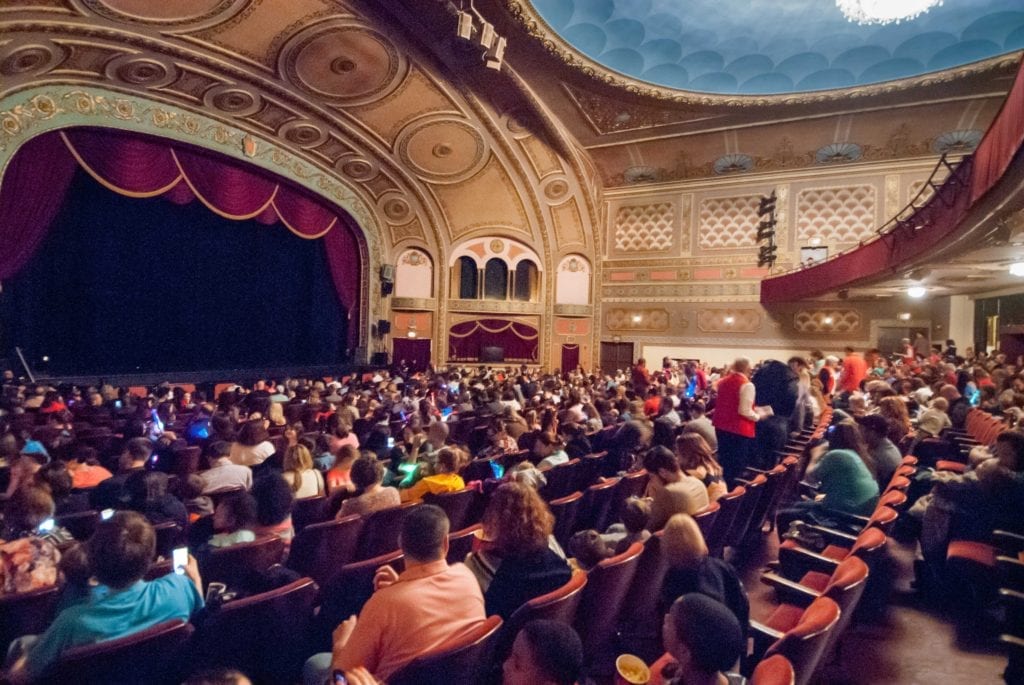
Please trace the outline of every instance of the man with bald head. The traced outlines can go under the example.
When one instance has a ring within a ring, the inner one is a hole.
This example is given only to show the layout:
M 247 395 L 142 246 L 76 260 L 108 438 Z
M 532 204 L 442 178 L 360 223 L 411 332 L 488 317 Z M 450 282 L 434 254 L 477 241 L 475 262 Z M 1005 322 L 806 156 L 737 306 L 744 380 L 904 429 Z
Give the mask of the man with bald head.
M 730 373 L 719 381 L 717 391 L 717 399 L 712 420 L 718 442 L 718 459 L 723 468 L 725 480 L 731 488 L 734 480 L 742 475 L 755 441 L 755 425 L 759 417 L 754 409 L 755 387 L 748 377 L 750 370 L 750 360 L 744 357 L 739 357 L 734 361 Z
M 971 408 L 970 403 L 967 398 L 961 395 L 956 386 L 949 384 L 945 384 L 939 390 L 939 396 L 946 399 L 949 404 L 947 412 L 954 430 L 963 430 L 967 415 Z

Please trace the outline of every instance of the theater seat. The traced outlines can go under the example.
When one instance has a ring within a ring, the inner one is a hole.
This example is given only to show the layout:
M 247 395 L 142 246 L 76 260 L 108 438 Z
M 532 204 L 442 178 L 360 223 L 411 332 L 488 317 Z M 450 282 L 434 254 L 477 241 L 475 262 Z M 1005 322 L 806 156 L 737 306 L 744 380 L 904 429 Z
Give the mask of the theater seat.
M 719 512 L 705 540 L 712 555 L 718 556 L 722 554 L 732 526 L 735 521 L 747 489 L 742 486 L 737 486 L 716 501 L 720 508 Z
M 491 657 L 502 623 L 501 617 L 491 616 L 475 628 L 464 634 L 451 639 L 430 652 L 418 657 L 404 667 L 395 672 L 388 680 L 388 685 L 440 685 L 446 683 L 478 683 L 483 679 L 491 663 Z
M 313 524 L 308 526 L 298 533 L 292 542 L 287 565 L 299 573 L 310 577 L 322 585 L 347 564 L 354 560 L 358 537 L 363 525 L 363 518 L 358 515 L 351 515 L 338 520 Z
M 239 669 L 255 682 L 278 683 L 294 682 L 304 661 L 314 652 L 308 634 L 318 587 L 310 578 L 302 578 L 277 589 L 229 602 L 209 613 L 194 634 L 188 660 L 192 672 L 219 667 Z
M 551 512 L 555 519 L 553 534 L 557 541 L 563 548 L 567 547 L 569 539 L 577 528 L 576 524 L 584 495 L 578 491 L 564 497 L 550 501 L 548 505 Z
M 750 685 L 795 685 L 795 673 L 792 663 L 779 653 L 760 662 L 753 672 L 750 679 Z
M 453 492 L 437 494 L 428 494 L 423 497 L 423 503 L 437 505 L 448 515 L 450 530 L 458 530 L 476 522 L 470 520 L 470 516 L 474 511 L 476 502 L 479 496 L 479 491 L 474 487 L 467 487 L 463 489 Z
M 614 659 L 613 646 L 619 616 L 635 575 L 645 545 L 638 542 L 632 544 L 625 552 L 601 561 L 588 572 L 588 579 L 576 618 L 576 628 L 583 642 L 585 663 L 589 674 L 611 673 L 611 666 Z
M 182 682 L 181 671 L 186 661 L 183 650 L 193 631 L 192 625 L 180 619 L 162 623 L 126 637 L 72 648 L 64 652 L 60 658 L 39 681 L 46 683 L 73 683 L 77 685 L 135 685 L 142 682 L 148 685 L 172 685 Z
M 358 615 L 363 606 L 373 593 L 373 578 L 378 568 L 385 565 L 391 565 L 400 574 L 404 568 L 404 557 L 401 551 L 397 550 L 381 556 L 348 564 L 342 568 L 321 587 L 319 601 L 321 607 L 314 623 L 313 644 L 317 647 L 316 651 L 331 651 L 331 633 L 344 620 L 353 615 Z
M 572 625 L 582 598 L 582 592 L 588 582 L 588 574 L 577 570 L 565 585 L 549 593 L 533 598 L 517 609 L 503 626 L 500 632 L 492 661 L 500 666 L 508 656 L 515 638 L 521 628 L 530 621 L 540 619 L 553 620 Z
M 579 529 L 594 529 L 600 531 L 606 530 L 611 522 L 616 491 L 619 479 L 615 478 L 590 485 L 585 491 L 579 514 Z
M 327 510 L 328 497 L 324 495 L 298 499 L 293 503 L 291 515 L 294 529 L 297 533 L 309 525 L 323 522 L 327 520 L 329 516 Z
M 376 511 L 364 518 L 364 524 L 357 543 L 356 560 L 364 560 L 393 552 L 399 548 L 399 538 L 402 522 L 406 514 L 412 507 L 419 506 L 420 502 L 410 502 L 391 508 Z
M 712 502 L 694 513 L 693 517 L 698 525 L 702 535 L 706 541 L 711 532 L 714 522 L 718 515 L 721 509 L 721 505 L 717 502 Z
M 482 530 L 482 524 L 477 523 L 473 525 L 449 534 L 449 550 L 447 556 L 447 560 L 449 564 L 459 563 L 464 562 L 469 553 L 472 551 L 473 545 L 477 532 Z
M 5 655 L 10 642 L 21 635 L 42 633 L 52 621 L 55 615 L 55 608 L 60 592 L 58 586 L 24 593 L 0 594 L 0 651 Z
M 773 631 L 772 637 L 777 637 L 776 642 L 764 653 L 767 658 L 779 653 L 792 663 L 796 676 L 794 685 L 808 685 L 820 661 L 832 633 L 839 621 L 841 613 L 838 604 L 825 596 L 814 600 L 803 613 L 795 626 L 781 634 Z
M 273 565 L 281 562 L 285 549 L 284 543 L 278 536 L 263 536 L 252 542 L 239 544 L 212 550 L 202 565 L 201 576 L 207 587 L 210 582 L 222 582 L 231 587 L 243 582 L 254 573 L 259 573 L 268 569 Z

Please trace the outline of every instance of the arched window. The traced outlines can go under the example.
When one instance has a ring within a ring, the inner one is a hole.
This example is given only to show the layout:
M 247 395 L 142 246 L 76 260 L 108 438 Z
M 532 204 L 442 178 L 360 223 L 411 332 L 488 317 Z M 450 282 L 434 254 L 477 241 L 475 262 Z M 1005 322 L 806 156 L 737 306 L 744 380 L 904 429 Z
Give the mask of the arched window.
M 475 262 L 471 257 L 463 256 L 459 258 L 457 265 L 459 273 L 458 278 L 459 295 L 460 299 L 478 299 L 478 270 Z
M 493 258 L 488 260 L 485 266 L 484 283 L 484 299 L 491 299 L 504 300 L 508 298 L 508 267 L 504 260 L 497 258 Z
M 514 277 L 514 288 L 513 299 L 520 301 L 536 301 L 539 289 L 539 273 L 536 265 L 531 260 L 521 260 L 515 268 Z

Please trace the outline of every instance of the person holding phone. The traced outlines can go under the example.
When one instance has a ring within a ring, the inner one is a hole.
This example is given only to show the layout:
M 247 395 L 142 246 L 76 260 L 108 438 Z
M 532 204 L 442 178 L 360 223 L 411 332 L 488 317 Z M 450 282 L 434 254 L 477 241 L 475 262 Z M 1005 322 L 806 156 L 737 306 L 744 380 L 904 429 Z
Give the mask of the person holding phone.
M 187 621 L 204 605 L 201 580 L 195 558 L 188 557 L 184 574 L 172 573 L 152 581 L 142 580 L 155 556 L 156 535 L 151 524 L 139 513 L 120 511 L 108 520 L 99 522 L 93 535 L 85 545 L 89 569 L 101 586 L 92 593 L 90 601 L 70 606 L 61 612 L 43 635 L 18 638 L 8 655 L 14 662 L 5 675 L 9 681 L 18 685 L 38 680 L 64 652 L 72 647 L 125 637 L 166 621 L 178 619 Z

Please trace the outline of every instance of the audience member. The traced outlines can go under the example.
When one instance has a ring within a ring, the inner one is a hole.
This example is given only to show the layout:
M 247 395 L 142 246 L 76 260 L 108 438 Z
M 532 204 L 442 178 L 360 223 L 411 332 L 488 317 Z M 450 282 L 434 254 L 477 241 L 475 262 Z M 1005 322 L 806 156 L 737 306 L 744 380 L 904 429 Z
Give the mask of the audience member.
M 560 621 L 548 620 L 536 620 L 526 623 L 516 637 L 509 655 L 503 665 L 503 685 L 575 685 L 583 676 L 583 652 L 581 640 L 572 627 Z
M 258 535 L 274 535 L 281 538 L 289 547 L 295 533 L 291 513 L 295 498 L 291 488 L 283 477 L 275 472 L 268 472 L 255 480 L 252 493 L 256 501 L 257 512 L 254 532 Z
M 29 592 L 56 585 L 58 577 L 57 571 L 61 555 L 56 544 L 43 536 L 48 532 L 43 524 L 52 522 L 54 503 L 47 491 L 42 488 L 29 485 L 18 489 L 7 503 L 4 512 L 3 531 L 0 535 L 0 595 L 4 595 Z
M 465 488 L 465 484 L 461 476 L 457 474 L 460 458 L 458 451 L 454 448 L 445 447 L 437 452 L 436 467 L 436 473 L 422 478 L 409 488 L 400 491 L 402 502 L 416 502 L 421 500 L 426 493 L 439 494 L 461 490 Z
M 431 505 L 422 505 L 411 510 L 402 521 L 400 543 L 404 556 L 405 570 L 400 574 L 388 565 L 378 569 L 374 579 L 375 592 L 357 617 L 353 616 L 341 623 L 334 632 L 332 653 L 316 654 L 308 660 L 304 669 L 304 682 L 308 685 L 323 685 L 333 669 L 348 671 L 364 666 L 377 679 L 385 681 L 396 671 L 419 655 L 476 626 L 485 619 L 484 598 L 471 573 L 461 564 L 449 565 L 445 560 L 448 550 L 448 519 L 441 508 Z
M 284 467 L 283 476 L 290 486 L 296 498 L 299 499 L 323 495 L 325 491 L 323 475 L 313 467 L 313 461 L 311 452 L 306 446 L 300 444 L 287 447 L 284 456 Z
M 685 473 L 701 481 L 707 490 L 708 501 L 713 502 L 727 492 L 722 468 L 715 459 L 711 448 L 701 435 L 694 433 L 683 433 L 676 439 L 675 448 L 681 466 Z
M 648 528 L 653 531 L 661 529 L 672 515 L 679 513 L 691 514 L 708 505 L 709 501 L 707 489 L 701 481 L 683 472 L 674 453 L 666 447 L 658 446 L 650 449 L 644 455 L 643 464 L 649 475 L 646 496 L 651 498 L 651 510 Z
M 352 481 L 356 489 L 355 496 L 344 500 L 338 512 L 337 519 L 354 514 L 366 516 L 376 511 L 399 506 L 401 502 L 400 494 L 396 488 L 381 486 L 385 470 L 384 465 L 373 456 L 359 458 L 352 464 L 351 473 Z
M 136 437 L 128 441 L 119 459 L 117 474 L 101 481 L 90 493 L 90 503 L 94 509 L 101 510 L 110 508 L 115 509 L 127 508 L 130 495 L 127 489 L 128 480 L 136 473 L 140 473 L 148 466 L 153 450 L 153 443 L 146 438 Z
M 759 416 L 754 410 L 755 388 L 748 376 L 750 369 L 750 360 L 740 356 L 733 363 L 731 373 L 718 382 L 717 399 L 712 421 L 715 428 L 718 447 L 718 461 L 722 465 L 727 485 L 731 485 L 743 472 L 748 463 L 754 444 L 756 426 Z
M 229 458 L 235 464 L 253 467 L 261 465 L 276 451 L 270 440 L 262 419 L 245 421 L 238 433 L 237 440 L 231 443 Z
M 669 657 L 663 657 L 652 669 L 652 675 L 661 682 L 672 685 L 740 685 L 746 681 L 741 675 L 730 672 L 745 650 L 742 626 L 733 614 L 722 604 L 702 594 L 688 594 L 677 599 L 665 617 L 663 628 L 663 641 Z
M 210 468 L 198 474 L 203 482 L 202 493 L 207 494 L 239 489 L 251 490 L 253 480 L 252 471 L 249 467 L 234 463 L 231 458 L 231 444 L 225 441 L 216 441 L 209 446 L 208 451 L 210 462 Z

